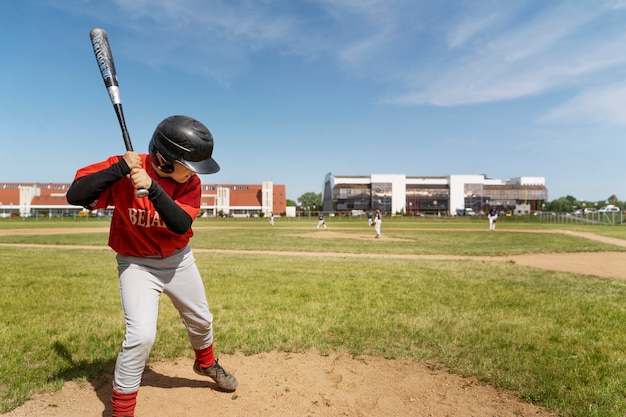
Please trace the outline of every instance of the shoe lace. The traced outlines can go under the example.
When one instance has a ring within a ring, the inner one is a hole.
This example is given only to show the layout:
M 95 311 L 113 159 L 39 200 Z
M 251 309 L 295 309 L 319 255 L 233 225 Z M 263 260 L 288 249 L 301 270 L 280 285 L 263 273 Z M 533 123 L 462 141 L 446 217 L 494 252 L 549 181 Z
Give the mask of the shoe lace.
M 229 376 L 228 372 L 222 367 L 219 364 L 217 359 L 216 358 L 214 365 L 213 365 L 217 376 L 221 376 L 220 375 L 226 378 Z

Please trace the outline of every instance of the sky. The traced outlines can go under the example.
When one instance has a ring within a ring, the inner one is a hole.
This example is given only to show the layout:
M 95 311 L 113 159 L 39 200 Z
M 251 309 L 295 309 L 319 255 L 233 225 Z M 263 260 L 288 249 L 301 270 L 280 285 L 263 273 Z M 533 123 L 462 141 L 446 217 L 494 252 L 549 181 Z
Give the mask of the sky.
M 91 48 L 89 31 L 97 26 L 106 30 L 112 48 L 127 126 L 136 151 L 145 153 L 156 124 L 170 115 L 181 114 L 197 118 L 209 128 L 215 139 L 213 158 L 222 166 L 218 174 L 200 175 L 203 184 L 259 184 L 265 180 L 286 186 L 287 198 L 295 201 L 306 192 L 322 193 L 325 175 L 405 174 L 409 176 L 446 176 L 452 174 L 483 174 L 488 178 L 545 177 L 549 200 L 571 195 L 580 200 L 597 201 L 613 196 L 626 200 L 622 163 L 626 153 L 626 0 L 96 0 L 22 0 L 0 2 L 0 90 L 1 153 L 0 182 L 71 182 L 78 168 L 125 152 L 121 133 Z

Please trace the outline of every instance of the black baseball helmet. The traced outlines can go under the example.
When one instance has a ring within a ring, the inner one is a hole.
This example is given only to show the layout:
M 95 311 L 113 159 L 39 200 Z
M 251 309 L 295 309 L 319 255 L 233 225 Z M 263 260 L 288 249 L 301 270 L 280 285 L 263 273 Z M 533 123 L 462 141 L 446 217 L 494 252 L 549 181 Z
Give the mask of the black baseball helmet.
M 179 163 L 198 174 L 210 174 L 218 172 L 220 168 L 218 164 L 212 157 L 214 143 L 212 135 L 206 126 L 191 117 L 176 115 L 164 119 L 157 127 L 149 144 L 149 151 L 151 160 L 162 172 L 171 173 L 174 169 L 174 161 Z

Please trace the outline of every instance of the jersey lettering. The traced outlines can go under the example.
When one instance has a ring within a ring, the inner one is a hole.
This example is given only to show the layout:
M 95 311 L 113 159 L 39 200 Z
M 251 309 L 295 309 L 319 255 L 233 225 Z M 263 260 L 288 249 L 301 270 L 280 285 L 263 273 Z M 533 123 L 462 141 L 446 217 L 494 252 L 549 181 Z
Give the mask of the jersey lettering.
M 133 208 L 129 208 L 128 211 L 131 224 L 135 226 L 148 227 L 166 227 L 164 223 L 161 220 L 158 212 L 154 212 L 154 216 L 151 217 L 151 210 L 144 210 Z
M 158 212 L 155 212 L 151 225 L 153 227 L 166 227 L 166 225 L 161 221 L 160 216 Z

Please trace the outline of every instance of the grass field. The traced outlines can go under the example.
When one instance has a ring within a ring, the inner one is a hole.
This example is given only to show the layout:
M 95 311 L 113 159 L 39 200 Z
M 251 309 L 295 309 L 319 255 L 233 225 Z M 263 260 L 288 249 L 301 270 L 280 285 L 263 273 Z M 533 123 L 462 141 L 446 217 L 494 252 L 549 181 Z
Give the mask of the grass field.
M 620 226 L 560 225 L 508 221 L 499 223 L 497 233 L 486 232 L 486 221 L 423 221 L 408 218 L 383 222 L 383 240 L 361 238 L 374 233 L 361 221 L 328 219 L 329 228 L 355 238 L 329 239 L 309 237 L 315 230 L 316 219 L 277 219 L 275 228 L 263 220 L 198 219 L 192 248 L 230 249 L 243 252 L 227 253 L 196 252 L 215 320 L 219 352 L 252 354 L 274 350 L 291 351 L 341 351 L 395 358 L 412 358 L 461 375 L 476 376 L 482 381 L 517 392 L 521 399 L 542 404 L 563 416 L 624 416 L 626 412 L 626 336 L 622 329 L 626 320 L 626 281 L 534 269 L 503 262 L 400 259 L 382 256 L 346 257 L 342 253 L 381 254 L 422 254 L 505 255 L 526 253 L 623 251 L 623 248 L 550 231 L 568 228 L 626 240 L 626 229 Z M 83 219 L 75 221 L 0 221 L 0 229 L 60 229 L 27 235 L 0 235 L 0 244 L 41 244 L 45 247 L 0 246 L 3 288 L 0 310 L 0 412 L 6 412 L 27 400 L 35 392 L 57 389 L 68 379 L 93 379 L 112 370 L 124 330 L 113 252 L 109 250 L 83 249 L 78 246 L 106 247 L 108 219 Z M 157 339 L 151 358 L 190 356 L 185 330 L 167 297 L 162 300 Z M 287 252 L 328 253 L 324 256 L 289 256 Z M 62 228 L 92 228 L 80 234 L 65 233 Z M 530 229 L 544 229 L 547 233 L 520 233 Z M 56 244 L 75 245 L 77 249 L 55 248 Z

